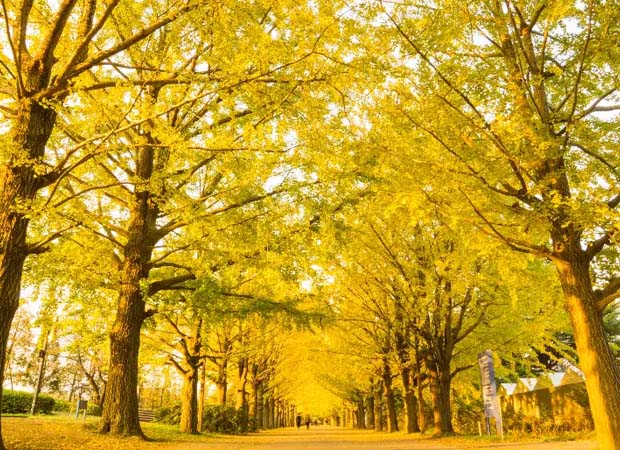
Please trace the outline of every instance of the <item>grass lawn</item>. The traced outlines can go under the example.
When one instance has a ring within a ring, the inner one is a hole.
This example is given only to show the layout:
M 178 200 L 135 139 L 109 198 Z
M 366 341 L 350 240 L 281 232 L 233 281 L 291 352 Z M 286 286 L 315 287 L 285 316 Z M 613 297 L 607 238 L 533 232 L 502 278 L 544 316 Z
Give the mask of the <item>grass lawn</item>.
M 53 415 L 51 416 L 2 416 L 2 432 L 6 446 L 12 450 L 33 450 L 96 449 L 107 450 L 120 449 L 124 450 L 161 449 L 177 449 L 190 448 L 193 442 L 202 441 L 210 435 L 190 435 L 179 433 L 177 427 L 159 424 L 143 423 L 143 430 L 150 440 L 146 441 L 132 437 L 114 437 L 97 434 L 98 417 L 76 418 L 65 415 Z

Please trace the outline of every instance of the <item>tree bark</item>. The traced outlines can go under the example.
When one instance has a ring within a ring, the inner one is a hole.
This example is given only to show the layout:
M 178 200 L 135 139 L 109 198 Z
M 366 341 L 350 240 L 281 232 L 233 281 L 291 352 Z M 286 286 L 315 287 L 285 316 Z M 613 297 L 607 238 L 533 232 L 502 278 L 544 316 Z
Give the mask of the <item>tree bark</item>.
M 261 428 L 265 428 L 264 413 L 264 401 L 263 394 L 264 388 L 262 382 L 258 384 L 256 394 L 256 416 L 257 426 Z
M 424 396 L 424 387 L 422 371 L 422 365 L 419 359 L 416 359 L 415 383 L 417 392 L 418 406 L 418 425 L 420 432 L 424 432 L 426 428 L 425 403 Z
M 243 413 L 240 425 L 240 432 L 247 432 L 248 426 L 248 415 L 246 387 L 248 375 L 248 359 L 244 357 L 241 357 L 238 362 L 237 392 L 236 407 L 237 410 Z
M 357 400 L 356 419 L 356 427 L 359 429 L 364 429 L 365 427 L 365 409 L 364 400 L 363 396 Z
M 183 380 L 180 426 L 180 432 L 185 433 L 197 434 L 199 430 L 198 427 L 198 372 L 199 368 L 190 366 L 184 375 Z
M 119 301 L 115 323 L 110 334 L 110 359 L 108 380 L 101 421 L 99 426 L 100 432 L 118 435 L 128 435 L 144 437 L 138 418 L 138 397 L 137 393 L 138 377 L 138 355 L 140 343 L 140 331 L 145 315 L 145 305 L 138 284 L 131 285 L 123 284 Z
M 451 379 L 452 379 L 449 366 L 440 371 L 439 382 L 439 400 L 440 422 L 441 432 L 443 435 L 448 434 L 454 434 L 454 429 L 452 424 L 451 401 L 450 397 L 451 389 Z
M 406 416 L 405 420 L 407 433 L 414 433 L 420 431 L 417 421 L 418 417 L 418 402 L 415 393 L 411 374 L 412 370 L 407 367 L 403 367 L 401 371 L 401 375 L 405 397 L 405 408 Z
M 382 393 L 383 389 L 382 385 L 380 384 L 373 389 L 373 403 L 374 413 L 373 411 L 374 419 L 374 431 L 382 431 L 383 425 L 382 397 Z
M 227 399 L 227 367 L 228 361 L 225 357 L 217 361 L 218 369 L 218 374 L 216 382 L 217 396 L 217 401 L 219 405 L 226 405 Z
M 201 363 L 199 381 L 199 386 L 198 409 L 197 413 L 198 417 L 198 423 L 197 428 L 199 432 L 203 431 L 204 405 L 206 394 L 206 361 L 203 360 Z
M 397 419 L 395 398 L 392 386 L 392 376 L 391 369 L 387 360 L 387 358 L 384 358 L 384 362 L 382 374 L 383 383 L 385 394 L 385 400 L 387 408 L 388 417 L 387 424 L 387 432 L 391 433 L 398 431 L 398 426 Z
M 367 415 L 365 419 L 365 428 L 369 429 L 374 427 L 374 419 L 375 421 L 374 412 L 374 399 L 372 395 L 368 395 L 366 398 L 366 407 Z
M 618 367 L 615 363 L 613 354 L 605 337 L 603 326 L 602 313 L 596 306 L 596 300 L 592 287 L 587 262 L 572 257 L 569 261 L 556 264 L 573 330 L 578 354 L 580 367 L 584 372 L 591 410 L 598 440 L 601 450 L 620 450 L 620 403 L 620 375 Z
M 268 400 L 269 402 L 269 428 L 275 428 L 275 399 L 272 395 Z
M 120 435 L 144 436 L 139 423 L 137 386 L 138 382 L 138 358 L 140 343 L 140 330 L 145 317 L 145 303 L 141 286 L 142 281 L 148 279 L 153 248 L 157 240 L 156 223 L 159 208 L 148 188 L 136 187 L 128 228 L 128 238 L 124 248 L 124 258 L 122 266 L 116 319 L 110 334 L 111 347 L 109 376 L 107 390 L 100 427 L 100 431 Z M 155 149 L 149 144 L 139 150 L 136 160 L 136 172 L 141 180 L 148 181 L 153 175 L 155 159 Z

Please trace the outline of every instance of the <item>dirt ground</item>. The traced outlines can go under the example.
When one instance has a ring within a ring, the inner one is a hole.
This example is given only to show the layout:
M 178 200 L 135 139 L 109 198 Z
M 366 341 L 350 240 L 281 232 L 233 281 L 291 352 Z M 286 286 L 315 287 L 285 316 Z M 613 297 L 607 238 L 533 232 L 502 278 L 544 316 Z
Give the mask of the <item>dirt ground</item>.
M 243 436 L 190 436 L 177 433 L 173 427 L 145 423 L 144 429 L 150 441 L 133 438 L 118 438 L 99 435 L 95 429 L 96 419 L 85 422 L 68 418 L 52 419 L 44 418 L 2 417 L 2 430 L 5 443 L 10 450 L 65 450 L 76 449 L 109 450 L 264 450 L 345 450 L 523 450 L 597 450 L 597 445 L 592 441 L 536 442 L 498 442 L 461 438 L 432 439 L 396 433 L 392 434 L 324 427 L 312 427 L 308 430 L 286 429 L 264 431 Z

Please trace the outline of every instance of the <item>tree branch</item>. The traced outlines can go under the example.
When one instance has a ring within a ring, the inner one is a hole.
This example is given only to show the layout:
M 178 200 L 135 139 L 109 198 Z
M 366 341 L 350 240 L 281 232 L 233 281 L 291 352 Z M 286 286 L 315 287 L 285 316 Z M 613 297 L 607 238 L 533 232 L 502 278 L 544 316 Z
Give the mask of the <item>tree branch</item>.
M 596 306 L 598 310 L 602 312 L 607 306 L 617 298 L 620 297 L 620 277 L 615 277 L 610 280 L 605 288 L 601 290 L 595 291 L 596 297 Z
M 151 296 L 163 290 L 169 290 L 178 288 L 178 284 L 188 281 L 197 279 L 193 273 L 188 273 L 190 274 L 181 275 L 162 280 L 159 280 L 149 284 L 148 295 Z

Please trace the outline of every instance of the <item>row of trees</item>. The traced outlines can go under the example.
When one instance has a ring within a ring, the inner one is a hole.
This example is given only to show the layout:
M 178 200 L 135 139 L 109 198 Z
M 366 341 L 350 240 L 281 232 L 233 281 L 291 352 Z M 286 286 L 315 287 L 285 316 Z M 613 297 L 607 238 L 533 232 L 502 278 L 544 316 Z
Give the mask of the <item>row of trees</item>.
M 617 1 L 479 0 L 472 2 L 332 2 L 202 2 L 64 0 L 54 5 L 35 0 L 1 3 L 0 110 L 3 119 L 0 170 L 0 367 L 6 367 L 7 345 L 22 283 L 44 284 L 46 270 L 76 283 L 72 293 L 94 300 L 116 298 L 115 319 L 110 329 L 110 360 L 101 431 L 142 435 L 137 416 L 138 359 L 142 326 L 158 312 L 175 311 L 174 305 L 225 299 L 244 299 L 267 308 L 314 313 L 321 301 L 296 304 L 294 297 L 316 266 L 326 266 L 327 249 L 349 224 L 328 221 L 381 189 L 380 179 L 395 181 L 394 197 L 406 206 L 400 235 L 378 209 L 365 216 L 374 245 L 388 256 L 383 266 L 363 260 L 365 251 L 352 250 L 362 258 L 346 267 L 354 290 L 341 298 L 356 299 L 374 322 L 376 315 L 391 325 L 361 335 L 397 356 L 400 340 L 410 355 L 390 357 L 411 372 L 407 386 L 415 386 L 415 361 L 445 377 L 446 357 L 473 335 L 472 325 L 491 314 L 492 301 L 506 287 L 496 279 L 503 262 L 525 252 L 556 268 L 586 380 L 601 449 L 617 450 L 620 431 L 620 373 L 603 329 L 603 316 L 620 293 L 616 238 L 618 204 L 617 91 L 619 19 Z M 457 223 L 467 223 L 505 245 L 492 256 L 485 252 L 489 242 L 465 230 L 478 244 L 450 236 Z M 432 219 L 416 217 L 416 209 L 437 209 Z M 478 256 L 469 260 L 459 248 L 475 248 Z M 446 276 L 458 271 L 472 278 L 467 282 Z M 452 336 L 434 344 L 439 329 Z M 416 340 L 428 347 L 415 354 Z M 438 386 L 437 405 L 446 404 Z M 407 259 L 399 245 L 411 246 Z
M 12 320 L 18 307 L 22 279 L 36 285 L 51 277 L 59 284 L 72 285 L 71 297 L 107 302 L 116 295 L 115 319 L 109 330 L 110 349 L 100 431 L 142 436 L 137 411 L 138 360 L 142 325 L 159 311 L 166 313 L 190 294 L 207 303 L 215 298 L 244 299 L 272 310 L 294 309 L 293 300 L 270 289 L 303 278 L 304 265 L 273 266 L 285 248 L 303 243 L 302 233 L 319 217 L 310 195 L 318 186 L 318 175 L 294 131 L 325 110 L 325 100 L 337 91 L 323 82 L 336 82 L 341 71 L 328 59 L 341 28 L 334 20 L 337 3 L 319 8 L 287 2 L 182 2 L 152 1 L 145 4 L 126 1 L 66 0 L 56 5 L 35 1 L 2 4 L 3 37 L 1 53 L 3 137 L 0 171 L 0 366 L 4 369 Z M 195 332 L 179 329 L 184 343 L 178 368 L 194 383 L 196 363 Z M 89 321 L 94 319 L 85 303 L 82 316 Z M 246 373 L 258 359 L 240 365 Z M 177 324 L 177 318 L 167 317 L 168 325 Z M 261 270 L 257 261 L 272 271 Z
M 241 421 L 236 432 L 256 427 L 268 428 L 292 424 L 291 417 L 295 411 L 289 390 L 290 376 L 282 367 L 286 362 L 285 352 L 294 322 L 304 327 L 308 320 L 301 314 L 296 320 L 291 314 L 279 312 L 267 313 L 261 309 L 241 313 L 235 312 L 230 303 L 220 305 L 224 311 L 188 306 L 180 303 L 173 310 L 163 311 L 147 325 L 142 335 L 139 384 L 140 404 L 146 408 L 172 407 L 180 402 L 180 432 L 195 433 L 200 432 L 208 393 L 214 386 L 215 394 L 208 400 L 208 404 L 235 408 Z M 39 388 L 70 403 L 85 393 L 95 408 L 101 409 L 105 402 L 109 375 L 105 359 L 107 351 L 105 336 L 108 330 L 90 326 L 90 322 L 84 323 L 83 300 L 68 296 L 63 300 L 55 296 L 53 311 L 48 303 L 35 314 L 25 309 L 19 311 L 17 321 L 22 324 L 22 332 L 14 331 L 11 336 L 8 358 L 7 375 L 11 387 L 30 388 L 40 383 Z M 91 305 L 90 318 L 97 316 L 99 324 L 106 324 L 101 315 L 110 312 L 110 305 Z M 32 336 L 37 327 L 39 332 L 39 342 Z M 181 388 L 173 388 L 177 382 L 181 379 Z M 248 306 L 238 301 L 238 307 Z
M 491 347 L 498 356 L 498 374 L 505 377 L 514 372 L 514 361 L 523 366 L 527 354 L 543 353 L 553 349 L 558 358 L 566 350 L 556 338 L 568 326 L 565 314 L 558 307 L 559 287 L 554 288 L 551 267 L 528 258 L 502 258 L 497 256 L 501 244 L 479 233 L 470 224 L 453 222 L 436 208 L 411 210 L 416 196 L 412 194 L 406 204 L 401 203 L 392 184 L 383 181 L 381 188 L 365 206 L 365 216 L 357 215 L 348 222 L 348 242 L 355 242 L 355 246 L 346 246 L 340 256 L 337 267 L 338 278 L 333 296 L 336 311 L 337 337 L 330 349 L 347 359 L 356 369 L 340 378 L 331 376 L 324 381 L 333 385 L 358 414 L 357 424 L 365 426 L 365 414 L 377 430 L 383 429 L 382 416 L 386 416 L 385 428 L 390 432 L 398 430 L 397 393 L 405 415 L 403 423 L 408 433 L 426 430 L 428 410 L 432 412 L 432 428 L 435 435 L 454 433 L 452 404 L 465 395 L 462 386 L 478 384 L 477 354 Z M 462 378 L 455 390 L 453 380 Z M 373 213 L 377 210 L 383 211 L 381 218 Z M 426 193 L 437 199 L 440 194 Z

